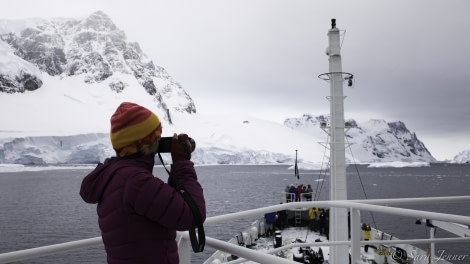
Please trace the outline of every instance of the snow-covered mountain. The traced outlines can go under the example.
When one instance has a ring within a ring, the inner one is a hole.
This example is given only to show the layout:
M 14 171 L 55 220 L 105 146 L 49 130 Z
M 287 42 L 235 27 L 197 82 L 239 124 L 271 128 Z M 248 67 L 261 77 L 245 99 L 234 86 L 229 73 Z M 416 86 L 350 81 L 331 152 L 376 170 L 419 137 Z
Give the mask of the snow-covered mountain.
M 122 101 L 136 102 L 152 110 L 163 120 L 163 136 L 169 136 L 176 132 L 185 132 L 196 140 L 197 146 L 192 159 L 197 164 L 234 164 L 293 163 L 296 149 L 302 162 L 319 163 L 325 162 L 324 155 L 329 153 L 318 143 L 327 141 L 326 135 L 320 128 L 322 123 L 328 124 L 328 117 L 307 115 L 297 118 L 291 118 L 280 124 L 247 116 L 205 116 L 197 113 L 194 102 L 184 89 L 160 66 L 155 65 L 142 51 L 137 43 L 128 42 L 124 33 L 102 12 L 97 12 L 83 19 L 64 19 L 16 21 L 0 21 L 0 159 L 0 163 L 35 164 L 74 164 L 95 163 L 115 154 L 109 140 L 109 118 Z M 400 122 L 388 123 L 382 120 L 373 120 L 360 124 L 351 119 L 347 139 L 352 145 L 348 157 L 349 161 L 363 162 L 418 161 L 431 162 L 435 160 L 421 141 Z M 164 155 L 165 160 L 169 160 L 169 155 Z
M 42 89 L 50 84 L 43 78 L 46 72 L 48 77 L 69 78 L 77 77 L 83 81 L 83 86 L 97 84 L 119 94 L 138 86 L 150 96 L 166 120 L 171 123 L 171 113 L 176 112 L 196 113 L 196 109 L 193 100 L 177 82 L 168 74 L 164 68 L 156 65 L 142 51 L 138 43 L 127 41 L 125 33 L 117 28 L 108 16 L 102 12 L 98 11 L 83 19 L 57 19 L 45 20 L 35 19 L 33 23 L 25 20 L 23 29 L 18 22 L 12 24 L 13 31 L 8 31 L 8 21 L 3 21 L 1 30 L 0 43 L 0 91 L 6 93 L 20 93 Z
M 403 122 L 399 121 L 395 122 L 387 122 L 384 120 L 370 120 L 360 124 L 352 119 L 345 122 L 348 127 L 346 135 L 346 143 L 351 143 L 347 152 L 347 158 L 351 161 L 382 162 L 387 161 L 398 161 L 413 162 L 417 161 L 432 162 L 436 161 L 432 156 L 423 143 L 417 137 L 415 133 L 409 131 Z M 318 128 L 323 126 L 326 131 L 328 128 L 329 120 L 329 116 L 321 115 L 316 117 L 306 114 L 299 118 L 292 118 L 285 120 L 284 125 L 306 133 L 318 136 L 319 130 Z
M 470 163 L 470 149 L 462 151 L 456 155 L 452 161 L 454 163 Z

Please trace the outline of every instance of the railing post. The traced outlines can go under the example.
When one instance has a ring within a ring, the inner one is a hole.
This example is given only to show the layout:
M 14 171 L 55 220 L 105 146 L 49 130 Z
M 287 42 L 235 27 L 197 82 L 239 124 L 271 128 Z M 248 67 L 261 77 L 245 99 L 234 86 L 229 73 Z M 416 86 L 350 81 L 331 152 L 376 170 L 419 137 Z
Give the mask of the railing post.
M 433 241 L 430 245 L 430 257 L 433 259 L 435 255 L 435 244 Z M 433 225 L 430 229 L 430 239 L 434 239 L 435 237 L 435 232 L 436 230 L 434 226 Z
M 360 257 L 360 239 L 361 241 L 360 228 L 361 224 L 360 223 L 360 210 L 352 208 L 350 208 L 350 227 L 349 227 L 351 235 L 351 263 L 357 263 Z
M 188 234 L 188 232 L 178 232 L 177 234 L 177 238 L 179 261 L 180 264 L 191 264 L 191 246 Z

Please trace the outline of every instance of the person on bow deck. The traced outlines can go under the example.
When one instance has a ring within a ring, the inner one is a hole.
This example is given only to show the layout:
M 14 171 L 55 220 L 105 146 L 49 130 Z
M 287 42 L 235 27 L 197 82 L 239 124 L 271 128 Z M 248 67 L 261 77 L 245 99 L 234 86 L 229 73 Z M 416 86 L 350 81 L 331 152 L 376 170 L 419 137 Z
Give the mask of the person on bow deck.
M 112 145 L 116 153 L 116 157 L 110 158 L 103 163 L 99 163 L 95 169 L 83 179 L 80 191 L 81 196 L 85 202 L 97 204 L 98 221 L 107 255 L 107 262 L 111 264 L 138 263 L 153 263 L 172 264 L 179 263 L 179 259 L 176 239 L 176 231 L 188 230 L 196 227 L 195 219 L 190 208 L 182 196 L 170 185 L 155 177 L 152 173 L 155 159 L 162 130 L 161 124 L 157 116 L 149 110 L 135 103 L 123 102 L 111 117 L 111 131 L 110 136 Z M 172 158 L 171 173 L 183 186 L 192 197 L 204 221 L 206 217 L 205 201 L 202 188 L 198 181 L 193 164 L 190 160 L 191 154 L 188 147 L 190 143 L 186 134 L 178 135 L 174 134 L 171 145 L 171 154 Z
M 313 231 L 317 231 L 316 223 L 318 220 L 317 213 L 318 211 L 316 207 L 311 207 L 308 212 L 310 221 L 309 224 L 310 230 Z
M 291 201 L 293 202 L 296 201 L 297 190 L 296 186 L 295 188 L 293 184 L 292 184 L 289 190 L 290 200 L 288 200 L 288 202 Z
M 299 185 L 297 185 L 296 201 L 301 201 L 302 187 L 304 186 L 301 184 Z
M 307 195 L 306 194 L 307 201 L 312 201 L 312 198 L 313 190 L 310 184 L 308 184 L 307 191 L 306 189 Z

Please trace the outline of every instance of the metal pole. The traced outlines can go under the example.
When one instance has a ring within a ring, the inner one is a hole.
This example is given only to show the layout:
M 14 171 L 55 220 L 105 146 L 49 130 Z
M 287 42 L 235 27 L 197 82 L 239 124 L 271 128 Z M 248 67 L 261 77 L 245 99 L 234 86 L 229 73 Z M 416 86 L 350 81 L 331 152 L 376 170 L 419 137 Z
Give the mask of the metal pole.
M 360 210 L 352 208 L 350 210 L 350 224 L 351 224 L 350 228 L 351 234 L 351 263 L 356 263 L 360 258 L 360 243 L 361 239 L 360 218 Z
M 335 19 L 332 19 L 332 28 L 328 31 L 329 45 L 328 49 L 330 80 L 330 122 L 331 126 L 330 131 L 331 135 L 330 152 L 330 161 L 331 165 L 330 176 L 330 200 L 347 200 L 346 168 L 345 155 L 345 137 L 344 106 L 342 68 L 340 49 L 340 32 L 336 25 Z M 343 208 L 331 208 L 329 217 L 330 225 L 330 229 L 329 239 L 332 241 L 341 241 L 348 240 L 347 215 L 347 209 Z M 337 264 L 349 263 L 349 250 L 347 246 L 341 245 L 331 246 L 330 257 L 330 263 Z

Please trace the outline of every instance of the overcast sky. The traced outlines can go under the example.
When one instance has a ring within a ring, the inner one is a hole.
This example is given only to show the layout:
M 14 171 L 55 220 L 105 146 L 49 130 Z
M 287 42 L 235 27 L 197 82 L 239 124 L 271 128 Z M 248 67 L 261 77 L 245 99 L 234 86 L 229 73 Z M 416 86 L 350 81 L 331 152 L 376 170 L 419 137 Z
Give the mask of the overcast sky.
M 329 103 L 325 98 L 329 92 L 329 84 L 316 77 L 328 71 L 328 57 L 324 54 L 328 43 L 326 35 L 333 17 L 337 19 L 337 27 L 344 31 L 342 49 L 343 71 L 354 74 L 354 88 L 345 87 L 345 102 L 346 118 L 364 119 L 371 118 L 393 121 L 401 120 L 421 139 L 436 159 L 451 159 L 459 152 L 470 147 L 470 22 L 469 18 L 470 0 L 403 0 L 345 1 L 275 0 L 191 0 L 151 1 L 83 0 L 79 1 L 15 0 L 1 3 L 0 18 L 7 19 L 38 17 L 85 17 L 98 10 L 104 11 L 127 36 L 128 40 L 138 42 L 143 50 L 156 64 L 165 68 L 193 98 L 198 112 L 207 114 L 234 113 L 248 113 L 261 118 L 282 122 L 286 117 L 297 117 L 305 113 L 324 114 L 329 112 Z

